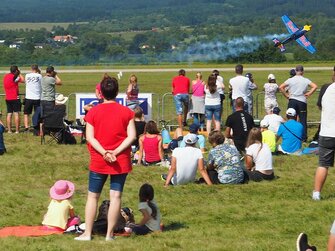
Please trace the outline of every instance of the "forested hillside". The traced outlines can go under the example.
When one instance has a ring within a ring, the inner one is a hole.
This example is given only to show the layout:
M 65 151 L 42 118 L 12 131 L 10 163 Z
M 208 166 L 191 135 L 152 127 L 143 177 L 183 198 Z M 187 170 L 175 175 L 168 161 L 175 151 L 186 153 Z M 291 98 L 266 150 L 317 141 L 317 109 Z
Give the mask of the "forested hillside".
M 120 20 L 143 20 L 143 17 L 155 22 L 156 26 L 176 24 L 185 25 L 210 24 L 222 22 L 232 24 L 236 24 L 257 18 L 274 18 L 279 15 L 286 14 L 309 18 L 315 14 L 322 13 L 329 17 L 335 17 L 334 7 L 335 3 L 334 0 L 247 0 L 240 1 L 232 0 L 194 0 L 190 1 L 170 0 L 160 1 L 152 0 L 66 0 L 1 0 L 0 11 L 0 22 L 68 22 L 117 19 Z
M 42 64 L 72 64 L 103 63 L 151 63 L 196 61 L 235 62 L 280 62 L 290 60 L 335 60 L 335 0 L 245 0 L 241 1 L 231 0 L 195 0 L 191 1 L 169 0 L 162 1 L 152 0 L 56 0 L 1 0 L 0 9 L 0 22 L 68 22 L 73 23 L 65 29 L 56 25 L 51 32 L 45 29 L 35 30 L 0 30 L 0 65 L 16 62 L 22 64 L 32 61 Z M 284 38 L 287 31 L 280 18 L 283 14 L 287 14 L 300 26 L 312 24 L 313 28 L 308 37 L 317 49 L 317 54 L 311 55 L 294 43 L 287 46 L 287 54 L 280 54 L 271 41 L 274 36 Z M 72 35 L 63 41 L 57 40 L 56 36 Z

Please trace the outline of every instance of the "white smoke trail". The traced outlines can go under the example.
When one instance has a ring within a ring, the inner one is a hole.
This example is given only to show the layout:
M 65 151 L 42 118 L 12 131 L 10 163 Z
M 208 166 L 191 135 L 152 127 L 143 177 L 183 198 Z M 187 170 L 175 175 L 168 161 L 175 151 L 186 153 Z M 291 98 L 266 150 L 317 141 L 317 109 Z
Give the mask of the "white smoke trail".
M 225 60 L 230 57 L 237 57 L 242 54 L 251 53 L 258 49 L 262 41 L 267 40 L 271 40 L 275 37 L 279 39 L 283 38 L 287 36 L 287 34 L 269 34 L 262 36 L 244 36 L 240 38 L 236 38 L 229 40 L 225 42 L 218 41 L 202 42 L 198 42 L 190 45 L 184 50 L 174 53 L 175 59 L 177 61 L 202 61 L 221 60 Z

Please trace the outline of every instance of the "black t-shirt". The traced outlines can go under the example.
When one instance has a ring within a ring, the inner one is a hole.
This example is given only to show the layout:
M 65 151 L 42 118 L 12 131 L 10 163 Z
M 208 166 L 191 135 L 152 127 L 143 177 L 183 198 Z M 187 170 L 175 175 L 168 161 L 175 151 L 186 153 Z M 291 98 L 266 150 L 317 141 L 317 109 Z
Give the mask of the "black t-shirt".
M 135 121 L 136 135 L 136 139 L 133 144 L 134 145 L 137 147 L 139 146 L 139 141 L 138 143 L 139 137 L 140 135 L 144 133 L 144 130 L 146 123 L 145 121 Z
M 253 117 L 248 113 L 243 111 L 237 111 L 227 117 L 226 126 L 231 128 L 233 131 L 233 138 L 235 145 L 239 151 L 244 151 L 245 146 L 248 136 L 249 131 L 255 126 L 254 123 Z

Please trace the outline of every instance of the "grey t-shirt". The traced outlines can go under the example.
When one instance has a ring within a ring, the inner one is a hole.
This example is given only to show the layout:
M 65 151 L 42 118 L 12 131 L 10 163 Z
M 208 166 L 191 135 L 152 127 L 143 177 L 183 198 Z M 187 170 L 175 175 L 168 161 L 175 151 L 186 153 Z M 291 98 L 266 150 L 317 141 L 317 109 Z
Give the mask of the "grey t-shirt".
M 42 89 L 41 100 L 46 101 L 55 101 L 55 89 L 56 79 L 52 77 L 48 76 L 46 76 L 42 78 L 42 82 L 41 83 Z
M 288 88 L 289 95 L 289 99 L 293 99 L 306 103 L 307 101 L 305 96 L 304 95 L 307 91 L 307 89 L 309 85 L 311 82 L 312 81 L 300 75 L 297 75 L 293 77 L 286 80 L 285 83 L 287 84 Z

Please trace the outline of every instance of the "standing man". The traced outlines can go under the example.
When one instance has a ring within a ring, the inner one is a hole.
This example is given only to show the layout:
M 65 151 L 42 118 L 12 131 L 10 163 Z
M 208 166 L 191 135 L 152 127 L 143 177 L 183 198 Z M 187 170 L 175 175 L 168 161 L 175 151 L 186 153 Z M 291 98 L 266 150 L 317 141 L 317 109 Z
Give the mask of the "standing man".
M 4 85 L 5 97 L 7 108 L 7 127 L 8 133 L 12 133 L 11 127 L 11 123 L 12 115 L 14 112 L 15 125 L 15 129 L 16 129 L 15 133 L 19 133 L 19 131 L 20 119 L 19 114 L 21 110 L 21 103 L 19 97 L 19 88 L 18 84 L 24 82 L 24 78 L 21 74 L 17 66 L 13 64 L 10 68 L 10 73 L 6 74 L 5 75 L 3 81 Z
M 313 94 L 317 90 L 317 85 L 307 78 L 303 77 L 304 69 L 302 65 L 298 65 L 295 70 L 297 75 L 288 79 L 282 84 L 281 84 L 279 88 L 283 95 L 289 100 L 288 104 L 288 108 L 293 108 L 296 112 L 298 117 L 304 128 L 304 134 L 302 138 L 305 142 L 307 139 L 307 98 Z M 310 89 L 308 92 L 307 90 L 309 85 Z M 286 93 L 286 86 L 288 91 Z
M 244 105 L 243 110 L 248 113 L 248 97 L 249 89 L 252 89 L 253 84 L 249 79 L 249 78 L 242 75 L 243 73 L 243 65 L 239 64 L 235 66 L 235 71 L 236 75 L 235 77 L 230 79 L 229 82 L 229 87 L 232 91 L 233 111 L 234 113 L 235 111 L 235 100 L 239 97 L 241 97 L 244 101 Z
M 57 71 L 56 73 L 53 66 L 49 66 L 46 70 L 46 76 L 43 77 L 41 83 L 42 90 L 41 97 L 42 116 L 48 110 L 53 110 L 53 109 L 55 105 L 55 96 L 56 92 L 55 91 L 55 87 L 56 85 L 60 85 L 62 84 L 61 80 L 57 75 Z
M 335 139 L 335 115 L 334 111 L 335 103 L 335 83 L 323 85 L 320 91 L 318 100 L 317 104 L 321 110 L 321 126 L 319 136 L 319 166 L 316 171 L 315 175 L 314 184 L 314 190 L 312 196 L 312 200 L 320 200 L 321 198 L 320 193 L 325 182 L 328 174 L 328 168 L 334 165 Z
M 238 97 L 235 101 L 235 110 L 236 110 L 233 114 L 229 115 L 226 122 L 225 137 L 228 138 L 232 138 L 236 147 L 241 153 L 246 151 L 245 150 L 246 143 L 248 136 L 249 132 L 255 125 L 252 117 L 248 112 L 243 110 L 243 107 L 245 107 L 244 103 L 245 103 L 242 97 Z
M 36 112 L 36 109 L 40 106 L 41 92 L 41 84 L 42 76 L 38 67 L 38 65 L 34 64 L 31 67 L 32 72 L 25 75 L 26 90 L 24 108 L 24 121 L 25 131 L 29 131 L 29 115 L 32 114 L 32 111 Z
M 189 99 L 190 79 L 184 76 L 186 74 L 185 70 L 181 69 L 180 71 L 179 69 L 179 75 L 173 78 L 172 83 L 172 93 L 174 97 L 174 99 L 176 110 L 178 122 L 178 125 L 181 129 L 183 126 L 187 126 L 186 120 L 188 111 L 189 103 Z

